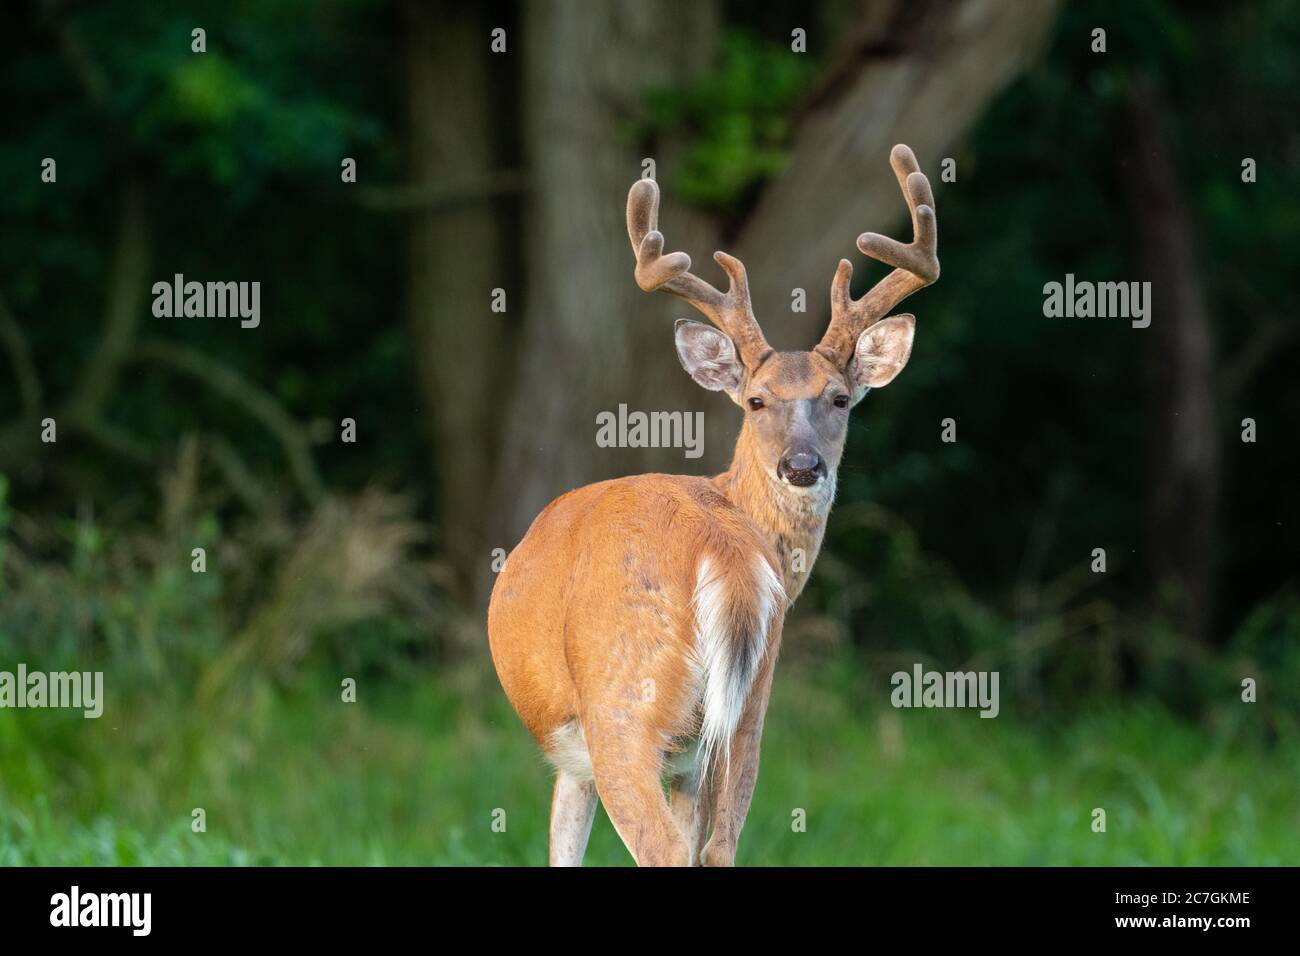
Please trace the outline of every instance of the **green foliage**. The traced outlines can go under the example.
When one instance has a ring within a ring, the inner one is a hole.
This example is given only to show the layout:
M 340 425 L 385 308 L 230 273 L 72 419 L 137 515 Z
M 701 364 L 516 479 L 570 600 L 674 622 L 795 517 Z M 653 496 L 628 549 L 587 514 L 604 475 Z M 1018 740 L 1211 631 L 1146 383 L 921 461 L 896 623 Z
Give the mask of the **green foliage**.
M 499 693 L 485 682 L 444 673 L 439 679 L 361 684 L 357 704 L 341 704 L 333 677 L 322 673 L 289 692 L 259 691 L 242 707 L 209 716 L 203 726 L 141 742 L 146 724 L 189 727 L 189 711 L 150 703 L 113 716 L 119 730 L 109 733 L 109 716 L 77 731 L 92 738 L 73 781 L 66 780 L 31 715 L 0 710 L 0 747 L 8 757 L 0 797 L 0 864 L 540 865 L 545 860 L 550 771 Z M 764 739 L 763 767 L 738 857 L 741 865 L 1297 865 L 1293 779 L 1300 770 L 1294 736 L 1268 746 L 1235 731 L 1198 729 L 1145 700 L 1076 714 L 1048 732 L 1007 715 L 988 721 L 969 711 L 894 711 L 885 704 L 887 685 L 864 675 L 851 661 L 833 656 L 808 667 L 785 667 L 779 677 Z M 587 854 L 590 865 L 628 865 L 631 861 L 602 811 Z M 188 831 L 193 807 L 206 809 L 208 833 Z M 1092 808 L 1107 810 L 1107 833 L 1091 832 Z M 794 809 L 806 810 L 806 833 L 791 830 Z M 492 813 L 505 810 L 506 832 L 492 831 Z
M 1217 685 L 1215 689 L 1230 688 L 1234 694 L 1240 694 L 1243 679 L 1252 678 L 1257 686 L 1259 717 L 1264 725 L 1282 739 L 1294 737 L 1300 732 L 1300 595 L 1288 592 L 1258 606 L 1247 617 L 1235 635 L 1225 659 L 1216 667 L 1207 670 Z M 1240 708 L 1220 705 L 1212 712 L 1215 720 L 1242 723 L 1247 717 Z M 1226 693 L 1219 700 L 1232 700 Z
M 196 489 L 198 446 L 186 444 L 175 471 L 163 475 L 164 498 L 157 523 L 122 532 L 84 517 L 58 522 L 51 531 L 25 517 L 10 531 L 0 475 L 0 625 L 0 661 L 24 661 L 43 670 L 111 670 L 118 699 L 131 700 L 141 695 L 205 707 L 227 704 L 251 680 L 290 680 L 302 659 L 332 660 L 354 674 L 382 675 L 402 668 L 413 656 L 431 651 L 438 618 L 448 628 L 455 618 L 441 598 L 430 567 L 415 555 L 425 529 L 410 516 L 410 500 L 372 489 L 345 500 L 329 499 L 302 520 L 272 510 L 224 529 Z M 206 571 L 192 570 L 192 551 L 205 549 Z
M 265 389 L 298 420 L 315 422 L 323 413 L 375 421 L 413 401 L 401 323 L 375 319 L 400 314 L 402 219 L 368 214 L 340 184 L 340 157 L 354 157 L 366 184 L 400 179 L 400 148 L 392 127 L 394 82 L 384 9 L 373 2 L 289 0 L 274 4 L 202 0 L 166 11 L 131 3 L 59 5 L 54 14 L 20 8 L 0 37 L 0 57 L 16 92 L 5 118 L 16 134 L 0 143 L 0 176 L 9 186 L 0 199 L 7 228 L 0 237 L 0 292 L 28 339 L 48 407 L 55 409 L 77 383 L 102 329 L 123 189 L 133 179 L 144 184 L 151 280 L 182 273 L 202 279 L 261 281 L 267 314 L 253 349 L 237 327 L 210 322 L 143 321 L 139 333 L 193 345 Z M 281 449 L 245 411 L 190 380 L 146 364 L 134 364 L 129 387 L 116 390 L 107 413 L 114 425 L 161 452 L 189 432 L 228 437 L 261 482 L 278 483 Z M 149 507 L 138 468 L 99 448 L 82 446 L 57 463 L 59 481 L 36 481 L 23 469 L 11 470 L 15 498 L 28 507 L 68 508 L 70 483 L 80 495 L 115 502 L 120 519 Z M 422 456 L 417 428 L 392 435 L 362 457 L 319 454 L 326 476 L 348 488 L 393 477 Z M 58 186 L 40 183 L 39 163 L 46 155 L 58 160 Z M 17 408 L 16 386 L 0 374 L 0 406 Z M 191 53 L 190 30 L 207 29 L 207 53 Z M 63 54 L 65 35 L 79 54 Z
M 757 184 L 781 171 L 787 158 L 792 134 L 791 107 L 817 74 L 818 61 L 807 55 L 791 56 L 789 46 L 765 40 L 744 31 L 732 30 L 723 35 L 719 66 L 688 87 L 658 88 L 647 93 L 644 114 L 633 127 L 632 134 L 637 140 L 685 140 L 685 151 L 673 175 L 672 190 L 687 202 L 724 211 L 735 211 Z

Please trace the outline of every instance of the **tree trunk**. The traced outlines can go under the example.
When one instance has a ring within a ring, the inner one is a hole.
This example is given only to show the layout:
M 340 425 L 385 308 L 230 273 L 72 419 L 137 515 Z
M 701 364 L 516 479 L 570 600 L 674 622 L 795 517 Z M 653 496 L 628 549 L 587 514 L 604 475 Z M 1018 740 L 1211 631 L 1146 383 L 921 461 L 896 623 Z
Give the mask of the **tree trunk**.
M 682 449 L 608 449 L 596 447 L 597 414 L 625 403 L 632 409 L 673 410 L 680 372 L 673 348 L 670 316 L 688 313 L 640 291 L 633 280 L 634 259 L 626 232 L 624 206 L 628 189 L 641 174 L 642 156 L 623 134 L 623 125 L 641 110 L 644 93 L 655 85 L 680 84 L 710 62 L 715 24 L 713 5 L 687 0 L 652 4 L 631 0 L 593 4 L 570 0 L 528 3 L 524 11 L 524 131 L 532 188 L 525 216 L 527 302 L 519 369 L 495 496 L 498 525 L 492 547 L 512 548 L 539 510 L 556 496 L 581 485 L 633 471 L 682 465 Z M 712 249 L 712 229 L 666 198 L 663 217 L 675 248 Z
M 489 371 L 508 364 L 504 346 L 504 315 L 491 310 L 492 289 L 507 289 L 507 307 L 517 307 L 518 289 L 510 272 L 500 203 L 483 196 L 411 213 L 408 243 L 408 318 L 422 408 L 417 416 L 425 429 L 438 489 L 437 508 L 444 550 L 464 595 L 469 596 L 475 568 L 489 560 L 483 541 L 501 417 L 500 384 Z M 409 181 L 417 187 L 473 182 L 496 169 L 499 162 L 493 96 L 494 73 L 489 44 L 491 24 L 470 5 L 409 0 L 403 5 L 408 103 Z
M 1172 153 L 1162 100 L 1150 84 L 1138 83 L 1129 102 L 1126 119 L 1133 149 L 1127 174 L 1143 278 L 1152 282 L 1151 325 L 1138 333 L 1145 337 L 1148 404 L 1146 529 L 1148 577 L 1152 605 L 1168 614 L 1184 635 L 1205 642 L 1212 633 L 1212 575 L 1215 519 L 1219 488 L 1214 385 L 1215 363 L 1210 318 L 1196 255 L 1193 223 Z
M 775 317 L 763 326 L 775 348 L 811 349 L 820 338 L 829 319 L 829 289 L 839 259 L 865 260 L 856 251 L 855 238 L 865 231 L 887 233 L 907 222 L 907 209 L 887 160 L 895 143 L 911 145 L 934 187 L 940 228 L 940 256 L 942 260 L 942 193 L 947 186 L 939 179 L 939 165 L 998 94 L 1032 62 L 1046 42 L 1059 7 L 1057 0 L 1007 3 L 996 0 L 964 0 L 960 3 L 933 3 L 899 0 L 862 21 L 808 100 L 798 120 L 793 154 L 783 173 L 768 186 L 740 234 L 736 253 L 747 265 L 756 307 Z M 797 286 L 807 292 L 807 312 L 790 313 L 791 290 Z

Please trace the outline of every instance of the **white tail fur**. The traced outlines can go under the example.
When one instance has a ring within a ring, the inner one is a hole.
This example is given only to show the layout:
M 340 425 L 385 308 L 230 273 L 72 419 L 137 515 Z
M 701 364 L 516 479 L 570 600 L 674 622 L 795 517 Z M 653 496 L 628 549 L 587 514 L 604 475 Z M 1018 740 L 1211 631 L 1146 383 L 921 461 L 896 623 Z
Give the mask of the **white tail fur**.
M 703 715 L 700 736 L 703 771 L 707 771 L 716 748 L 721 747 L 724 754 L 729 754 L 729 743 L 740 720 L 767 644 L 773 616 L 784 611 L 784 589 L 779 573 L 760 555 L 747 565 L 733 562 L 713 562 L 706 556 L 699 561 L 694 599 L 697 656 L 704 680 Z

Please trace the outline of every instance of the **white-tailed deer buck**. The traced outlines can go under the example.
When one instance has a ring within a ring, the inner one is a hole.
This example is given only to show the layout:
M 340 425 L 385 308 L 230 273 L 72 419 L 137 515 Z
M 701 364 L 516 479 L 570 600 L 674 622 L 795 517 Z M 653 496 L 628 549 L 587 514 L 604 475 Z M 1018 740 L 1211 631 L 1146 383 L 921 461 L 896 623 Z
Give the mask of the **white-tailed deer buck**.
M 580 865 L 598 798 L 638 865 L 731 865 L 757 777 L 759 745 L 786 610 L 802 590 L 823 538 L 852 405 L 895 378 L 910 356 L 915 324 L 911 314 L 883 318 L 899 301 L 939 277 L 932 191 L 910 148 L 899 144 L 889 157 L 911 211 L 914 239 L 906 245 L 870 232 L 857 237 L 861 252 L 896 268 L 859 300 L 850 296 L 851 262 L 841 259 L 833 280 L 831 323 L 820 343 L 810 352 L 776 352 L 768 346 L 752 310 L 743 263 L 719 251 L 713 256 L 731 280 L 725 294 L 692 273 L 685 253 L 663 254 L 664 238 L 657 229 L 658 187 L 644 178 L 631 186 L 626 223 L 636 258 L 635 279 L 643 291 L 664 290 L 695 306 L 715 327 L 678 319 L 674 333 L 681 364 L 699 385 L 726 394 L 745 411 L 730 470 L 712 478 L 649 474 L 595 483 L 563 495 L 543 510 L 507 561 L 492 594 L 488 623 L 491 651 L 502 686 L 519 715 L 557 768 L 550 822 L 550 864 Z

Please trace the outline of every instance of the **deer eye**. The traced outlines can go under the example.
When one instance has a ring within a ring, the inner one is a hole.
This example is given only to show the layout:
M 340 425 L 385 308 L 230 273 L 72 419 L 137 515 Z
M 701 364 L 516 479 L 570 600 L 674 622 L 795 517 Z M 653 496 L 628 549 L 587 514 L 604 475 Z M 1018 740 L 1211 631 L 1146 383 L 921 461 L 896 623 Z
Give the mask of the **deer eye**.
M 845 395 L 838 395 L 832 400 L 836 408 L 846 408 L 849 403 L 849 396 Z
M 751 397 L 747 403 L 750 409 L 755 411 L 764 408 L 765 404 L 761 398 L 757 397 Z

